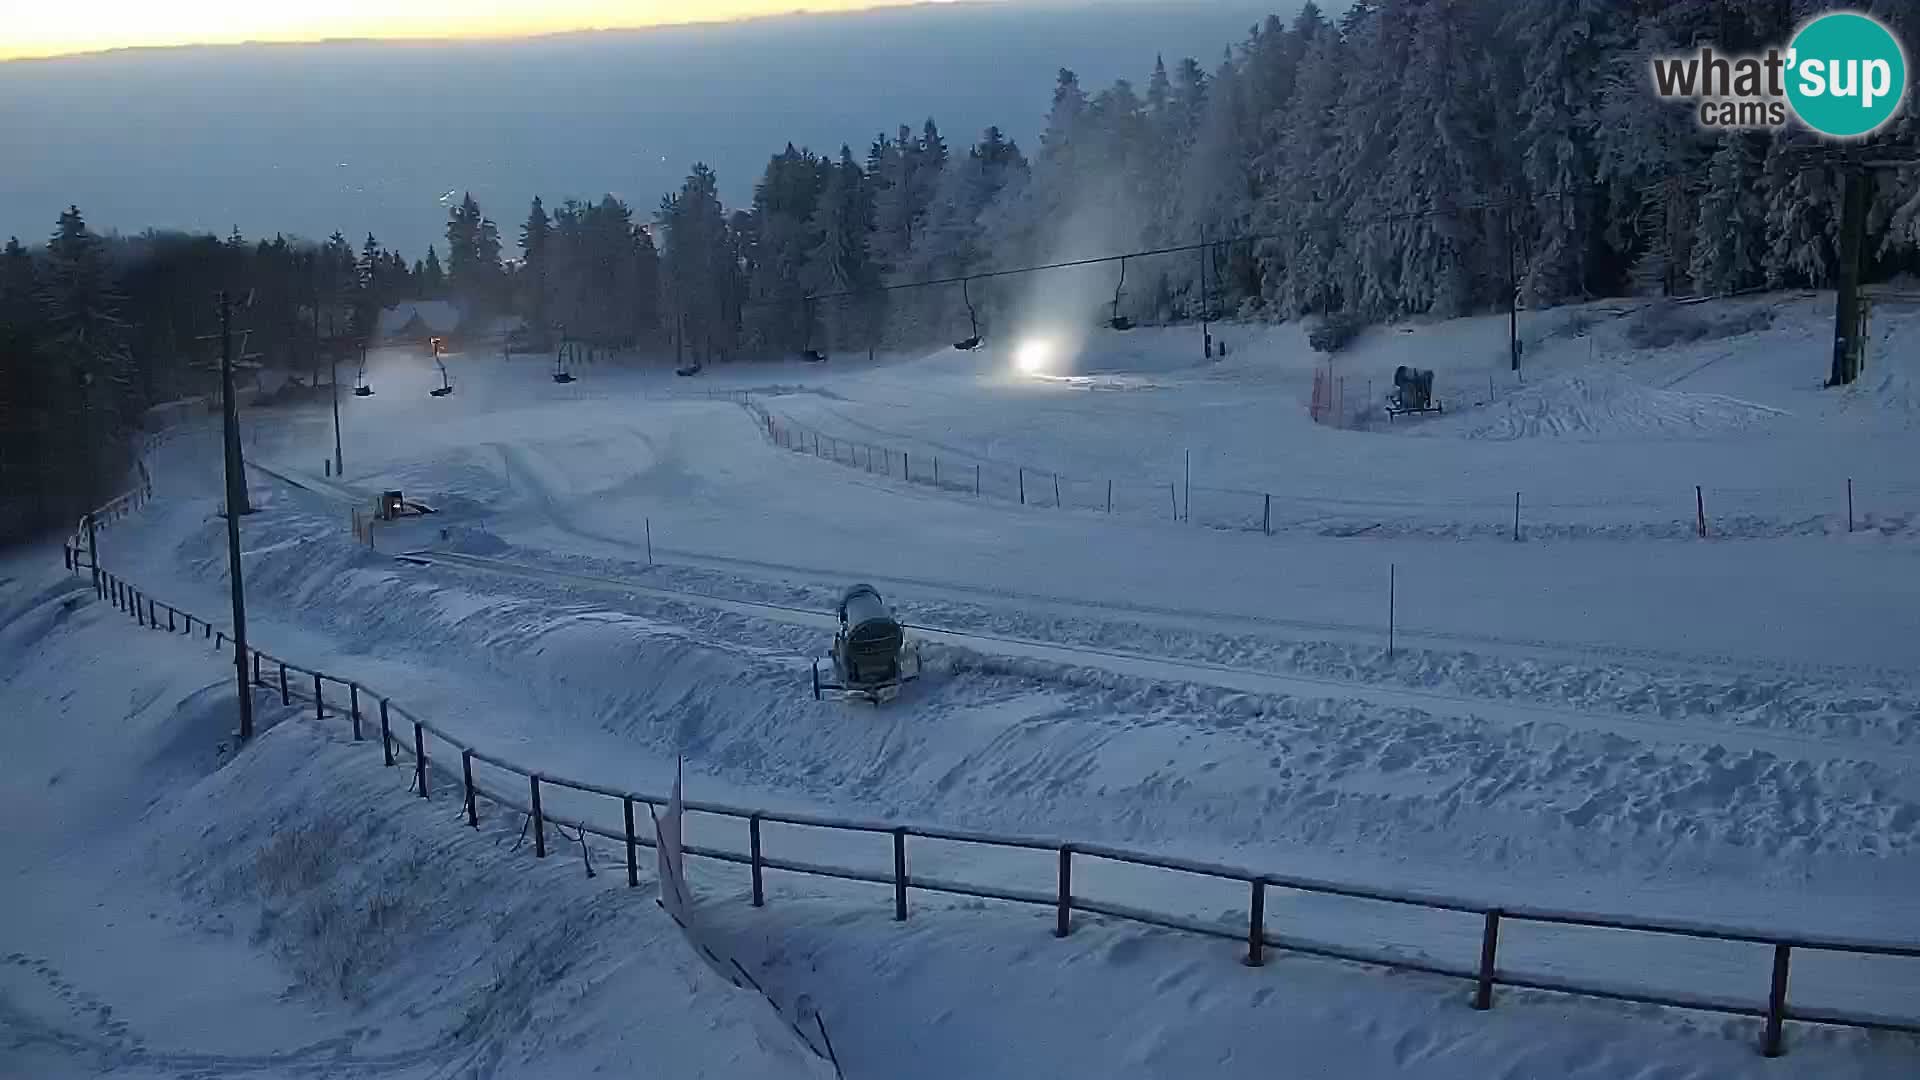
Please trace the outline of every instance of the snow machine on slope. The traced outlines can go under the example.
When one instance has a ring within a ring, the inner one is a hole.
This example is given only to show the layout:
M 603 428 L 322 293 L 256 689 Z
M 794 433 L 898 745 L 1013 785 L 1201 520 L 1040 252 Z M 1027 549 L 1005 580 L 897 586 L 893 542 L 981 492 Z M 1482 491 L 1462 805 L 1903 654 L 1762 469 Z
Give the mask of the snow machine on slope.
M 1394 378 L 1395 390 L 1388 398 L 1386 411 L 1390 420 L 1397 416 L 1415 413 L 1444 412 L 1443 405 L 1433 394 L 1433 383 L 1434 375 L 1433 371 L 1401 366 L 1396 369 Z
M 921 661 L 917 644 L 909 643 L 904 632 L 873 585 L 860 584 L 847 589 L 838 606 L 840 625 L 831 650 L 832 681 L 823 681 L 818 659 L 813 664 L 813 692 L 817 701 L 828 691 L 866 699 L 877 705 L 895 696 L 902 685 L 920 677 Z

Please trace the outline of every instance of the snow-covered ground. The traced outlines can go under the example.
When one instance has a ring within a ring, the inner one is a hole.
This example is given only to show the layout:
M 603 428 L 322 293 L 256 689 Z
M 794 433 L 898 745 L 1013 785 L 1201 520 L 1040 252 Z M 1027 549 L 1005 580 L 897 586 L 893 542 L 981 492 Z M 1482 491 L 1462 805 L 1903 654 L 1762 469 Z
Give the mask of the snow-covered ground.
M 515 825 L 500 817 L 479 833 L 458 826 L 457 804 L 424 804 L 378 767 L 378 756 L 258 695 L 263 735 L 236 754 L 230 671 L 200 639 L 137 631 L 80 578 L 47 573 L 41 565 L 9 564 L 0 575 L 0 644 L 7 724 L 0 807 L 9 825 L 0 839 L 0 1074 L 10 1077 L 547 1076 L 664 1070 L 687 1076 L 831 1077 L 761 996 L 720 979 L 658 908 L 581 880 L 570 866 L 534 864 L 514 844 Z
M 1470 320 L 1374 330 L 1332 364 L 1346 383 L 1345 427 L 1314 425 L 1306 412 L 1317 356 L 1297 330 L 1222 327 L 1230 358 L 1199 362 L 1195 329 L 1094 336 L 1072 370 L 1033 378 L 1008 371 L 1010 344 L 852 365 L 747 365 L 687 381 L 662 371 L 596 368 L 559 387 L 537 361 L 454 357 L 455 396 L 427 398 L 437 374 L 423 355 L 379 353 L 369 373 L 376 397 L 344 400 L 346 477 L 319 476 L 333 443 L 327 415 L 258 415 L 247 567 L 256 636 L 266 648 L 374 685 L 488 750 L 558 775 L 660 791 L 684 753 L 693 797 L 1118 843 L 1326 878 L 1635 915 L 1720 920 L 1787 931 L 1913 940 L 1909 897 L 1920 883 L 1920 598 L 1916 403 L 1909 380 L 1920 318 L 1883 308 L 1863 385 L 1822 392 L 1825 298 L 1785 295 L 1657 313 L 1591 308 L 1526 316 L 1526 384 L 1505 373 L 1505 320 Z M 1285 957 L 1252 973 L 1222 945 L 1095 919 L 1059 943 L 1036 912 L 919 897 L 904 928 L 875 890 L 782 879 L 768 909 L 746 907 L 741 880 L 696 863 L 704 923 L 786 1003 L 803 997 L 827 1019 L 849 1075 L 898 1075 L 912 1047 L 935 1075 L 1255 1075 L 1288 1058 L 1374 1075 L 1772 1075 L 1752 1053 L 1755 1025 L 1517 993 L 1476 1015 L 1458 983 Z M 347 808 L 371 803 L 420 816 L 394 779 L 303 724 L 282 724 L 230 766 L 160 779 L 136 849 L 205 873 L 148 871 L 152 903 L 238 923 L 282 902 L 234 884 L 307 814 L 362 847 Z M 209 615 L 223 611 L 225 568 L 211 438 L 188 436 L 154 452 L 158 501 L 102 542 L 105 562 L 161 599 Z M 4 700 L 46 702 L 169 731 L 176 700 L 217 697 L 219 661 L 188 643 L 176 690 L 128 704 L 125 687 L 176 661 L 115 647 L 128 629 L 85 622 L 86 639 L 17 637 Z M 1764 1000 L 1766 950 L 1526 928 L 1503 940 L 1502 967 Z M 834 590 L 856 579 L 876 582 L 926 639 L 929 677 L 885 709 L 812 701 L 805 665 L 824 649 Z M 1292 934 L 1471 963 L 1477 924 L 1277 893 L 1267 919 Z M 1794 1002 L 1920 1017 L 1920 961 L 1795 960 Z M 403 891 L 449 939 L 517 904 L 621 904 L 470 858 L 484 882 Z M 1102 900 L 1227 922 L 1244 917 L 1239 889 L 1089 868 L 1075 890 Z M 1920 1056 L 1911 1040 L 1795 1028 L 1792 1067 L 1809 1075 L 1912 1075 Z M 1045 890 L 1050 863 L 917 846 L 914 870 Z M 1085 492 L 1114 479 L 1118 513 L 970 490 L 973 466 L 1048 477 Z M 1437 368 L 1447 414 L 1387 423 L 1364 406 L 1402 362 Z M 378 531 L 372 553 L 351 543 L 348 503 L 396 486 L 441 512 Z M 682 969 L 653 909 L 629 902 L 604 918 L 656 945 L 625 959 L 635 981 Z M 447 813 L 381 836 L 383 860 L 461 850 Z M 656 1008 L 714 1010 L 757 1032 L 773 1011 L 713 981 Z M 769 829 L 773 854 L 886 866 L 886 848 L 839 849 L 818 834 Z M 1272 493 L 1274 530 L 1222 528 L 1231 491 Z M 446 1003 L 481 993 L 411 958 L 375 996 L 429 980 Z M 833 439 L 825 460 L 774 444 L 764 414 Z M 313 963 L 267 934 L 249 962 L 298 981 Z M 6 763 L 9 801 L 38 808 L 43 773 Z M 909 454 L 916 481 L 865 466 L 853 444 Z M 504 1024 L 497 1040 L 526 1056 L 558 1043 L 621 1060 Z M 66 1031 L 10 993 L 6 1024 Z M 213 811 L 221 798 L 267 806 L 251 826 Z M 694 842 L 737 845 L 726 825 L 695 816 Z M 1193 524 L 1144 500 L 1183 502 L 1192 451 Z M 1705 489 L 1711 538 L 1693 539 L 1694 484 Z M 423 1044 L 441 1029 L 429 1009 L 403 1026 Z M 751 1069 L 815 1068 L 772 1048 Z M 302 992 L 365 1023 L 369 1004 Z M 1522 492 L 1526 543 L 1511 541 L 1513 491 Z M 38 612 L 54 602 L 36 586 L 10 607 Z M 570 933 L 595 958 L 613 930 Z M 1732 332 L 1690 343 L 1638 349 L 1634 341 Z M 81 588 L 72 619 L 107 621 Z M 1389 566 L 1394 578 L 1394 650 L 1387 650 Z M 750 391 L 757 413 L 707 391 Z M 48 755 L 91 748 L 50 735 Z M 73 665 L 129 669 L 116 683 Z M 75 868 L 35 861 L 47 881 Z

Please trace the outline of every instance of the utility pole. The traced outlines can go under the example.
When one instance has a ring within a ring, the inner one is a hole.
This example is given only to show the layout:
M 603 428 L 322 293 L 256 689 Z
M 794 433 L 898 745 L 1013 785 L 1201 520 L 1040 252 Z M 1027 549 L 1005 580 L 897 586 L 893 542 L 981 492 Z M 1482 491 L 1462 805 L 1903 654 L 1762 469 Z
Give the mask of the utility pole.
M 1205 231 L 1203 228 L 1203 246 L 1200 252 L 1200 299 L 1205 359 L 1212 359 L 1212 340 L 1210 328 L 1210 294 L 1208 290 L 1208 263 L 1210 259 L 1210 248 L 1205 246 Z
M 1830 167 L 1841 173 L 1842 200 L 1836 273 L 1836 305 L 1830 373 L 1824 384 L 1828 389 L 1852 384 L 1860 375 L 1865 345 L 1864 308 L 1861 284 L 1868 247 L 1866 233 L 1873 185 L 1871 179 L 1876 170 L 1920 168 L 1920 158 L 1894 159 L 1874 159 L 1865 157 L 1878 147 L 1837 147 L 1812 145 L 1790 151 L 1793 161 L 1802 169 Z
M 1860 373 L 1860 285 L 1866 224 L 1871 186 L 1864 167 L 1850 160 L 1843 165 L 1842 219 L 1839 239 L 1837 295 L 1832 366 L 1826 386 L 1830 388 L 1851 384 Z
M 251 511 L 247 498 L 238 425 L 234 379 L 230 296 L 222 289 L 219 298 L 221 317 L 221 367 L 225 456 L 226 513 L 233 623 L 234 659 L 240 716 L 239 739 L 245 741 L 252 737 L 254 728 L 251 690 L 248 668 L 248 651 L 239 526 L 239 517 Z
M 343 471 L 342 443 L 341 436 L 337 372 L 338 362 L 338 348 L 330 350 L 330 372 L 334 437 L 334 473 L 336 478 L 340 477 Z

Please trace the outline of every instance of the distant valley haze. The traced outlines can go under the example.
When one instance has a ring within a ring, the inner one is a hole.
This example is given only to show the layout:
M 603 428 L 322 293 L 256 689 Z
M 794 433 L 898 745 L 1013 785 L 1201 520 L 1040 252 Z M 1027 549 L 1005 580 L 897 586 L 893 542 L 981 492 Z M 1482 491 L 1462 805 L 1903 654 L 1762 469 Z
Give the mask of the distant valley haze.
M 137 232 L 150 227 L 322 239 L 338 229 L 357 247 L 369 232 L 411 261 L 442 240 L 447 200 L 470 190 L 512 245 L 530 199 L 621 197 L 644 219 L 698 160 L 716 168 L 729 206 L 747 203 L 768 158 L 790 142 L 829 154 L 848 144 L 862 161 L 875 136 L 935 117 L 950 145 L 963 148 L 994 124 L 1033 151 L 1059 68 L 1073 68 L 1090 91 L 1124 77 L 1143 90 L 1156 56 L 1197 58 L 1209 70 L 1268 13 L 1291 19 L 1299 0 L 1009 0 L 1001 3 L 945 3 L 633 30 L 590 31 L 511 39 L 369 40 L 152 48 L 0 63 L 0 235 L 40 244 L 65 206 L 77 203 L 97 231 Z

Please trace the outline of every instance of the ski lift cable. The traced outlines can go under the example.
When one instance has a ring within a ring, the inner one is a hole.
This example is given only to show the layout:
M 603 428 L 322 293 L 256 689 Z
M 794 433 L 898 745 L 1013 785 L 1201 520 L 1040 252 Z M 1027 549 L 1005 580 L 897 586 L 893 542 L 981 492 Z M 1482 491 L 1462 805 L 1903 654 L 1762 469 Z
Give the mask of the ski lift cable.
M 1353 218 L 1339 219 L 1275 232 L 1246 234 L 1213 240 L 1028 266 L 981 271 L 965 274 L 827 293 L 810 293 L 800 298 L 803 303 L 858 298 L 900 291 L 957 284 L 1057 270 L 1079 268 L 1132 259 L 1199 252 L 1220 247 L 1290 239 L 1312 231 L 1333 228 L 1360 228 L 1531 206 L 1539 202 L 1574 198 L 1604 189 L 1603 185 L 1591 184 L 1522 198 L 1518 197 Z M 742 301 L 741 309 L 788 306 L 794 299 L 769 299 Z

